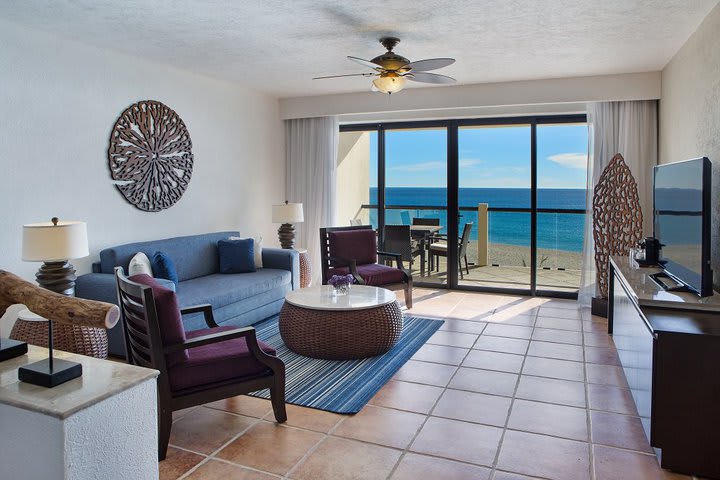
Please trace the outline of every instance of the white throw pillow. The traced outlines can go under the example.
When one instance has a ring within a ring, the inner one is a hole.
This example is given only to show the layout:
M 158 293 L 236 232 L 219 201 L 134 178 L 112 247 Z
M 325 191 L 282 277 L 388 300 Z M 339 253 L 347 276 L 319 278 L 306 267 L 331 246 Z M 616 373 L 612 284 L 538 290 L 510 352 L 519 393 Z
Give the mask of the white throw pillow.
M 262 259 L 262 245 L 263 237 L 259 235 L 253 238 L 254 260 L 256 269 L 263 268 Z M 227 239 L 232 240 L 240 240 L 244 238 L 237 236 L 232 236 Z
M 142 252 L 138 252 L 131 260 L 129 264 L 128 272 L 128 276 L 131 276 L 139 274 L 146 274 L 152 277 L 153 275 L 151 263 L 148 257 Z

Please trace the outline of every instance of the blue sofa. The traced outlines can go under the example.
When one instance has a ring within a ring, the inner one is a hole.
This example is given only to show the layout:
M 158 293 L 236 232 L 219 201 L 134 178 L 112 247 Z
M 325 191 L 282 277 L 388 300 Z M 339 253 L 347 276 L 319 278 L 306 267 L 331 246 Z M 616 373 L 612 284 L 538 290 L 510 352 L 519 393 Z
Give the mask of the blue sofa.
M 179 281 L 176 290 L 181 307 L 205 303 L 212 305 L 216 322 L 222 326 L 248 326 L 278 315 L 287 292 L 300 287 L 298 251 L 268 247 L 262 250 L 263 267 L 253 273 L 231 274 L 220 274 L 217 241 L 240 234 L 235 231 L 228 231 L 127 244 L 105 249 L 100 252 L 100 261 L 93 264 L 93 272 L 79 277 L 76 283 L 76 296 L 118 304 L 114 273 L 115 266 L 122 266 L 127 274 L 130 259 L 138 252 L 144 252 L 150 259 L 156 251 L 165 252 L 175 263 Z M 110 355 L 125 357 L 123 326 L 119 324 L 108 332 L 109 350 Z M 186 330 L 194 330 L 207 327 L 201 314 L 184 315 L 183 320 Z

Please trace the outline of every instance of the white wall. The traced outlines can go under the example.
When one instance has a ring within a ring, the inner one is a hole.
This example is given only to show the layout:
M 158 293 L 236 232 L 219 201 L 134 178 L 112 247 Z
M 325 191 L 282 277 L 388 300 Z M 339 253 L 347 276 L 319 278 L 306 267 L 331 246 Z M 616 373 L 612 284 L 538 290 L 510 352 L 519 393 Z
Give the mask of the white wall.
M 86 273 L 102 248 L 123 243 L 236 228 L 243 234 L 262 233 L 270 246 L 277 244 L 276 226 L 271 223 L 270 205 L 284 199 L 284 137 L 277 99 L 234 85 L 160 64 L 80 44 L 0 21 L 0 172 L 2 180 L 0 191 L 0 267 L 32 280 L 39 265 L 20 261 L 22 224 L 48 220 L 52 217 L 87 221 L 91 256 L 72 261 L 79 273 Z M 194 168 L 191 181 L 183 197 L 173 207 L 158 213 L 143 212 L 126 202 L 111 181 L 107 160 L 108 136 L 119 114 L 132 103 L 146 99 L 159 100 L 175 110 L 185 122 L 193 142 Z
M 716 287 L 720 286 L 720 3 L 708 15 L 695 32 L 672 59 L 662 72 L 662 97 L 660 103 L 660 163 L 667 163 L 702 156 L 709 157 L 713 164 L 712 267 L 714 271 L 714 283 Z
M 369 216 L 367 210 L 360 210 L 361 205 L 370 203 L 369 193 L 370 189 L 370 132 L 341 132 L 339 138 L 336 177 L 336 225 L 344 226 L 349 224 L 350 219 L 359 219 L 365 224 L 369 223 Z

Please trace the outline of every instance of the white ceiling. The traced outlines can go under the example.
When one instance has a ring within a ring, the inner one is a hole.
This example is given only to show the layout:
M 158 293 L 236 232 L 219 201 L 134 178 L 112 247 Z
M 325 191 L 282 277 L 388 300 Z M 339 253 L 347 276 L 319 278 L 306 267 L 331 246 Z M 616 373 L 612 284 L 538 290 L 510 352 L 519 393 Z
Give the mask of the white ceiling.
M 388 34 L 402 39 L 395 51 L 411 60 L 447 56 L 457 58 L 457 63 L 437 72 L 458 78 L 458 84 L 478 83 L 652 71 L 662 69 L 719 0 L 357 0 L 13 0 L 0 2 L 0 18 L 104 48 L 113 49 L 238 83 L 280 97 L 368 91 L 371 79 L 361 77 L 311 81 L 315 76 L 364 72 L 364 68 L 344 58 L 348 55 L 369 59 L 385 51 L 377 39 Z

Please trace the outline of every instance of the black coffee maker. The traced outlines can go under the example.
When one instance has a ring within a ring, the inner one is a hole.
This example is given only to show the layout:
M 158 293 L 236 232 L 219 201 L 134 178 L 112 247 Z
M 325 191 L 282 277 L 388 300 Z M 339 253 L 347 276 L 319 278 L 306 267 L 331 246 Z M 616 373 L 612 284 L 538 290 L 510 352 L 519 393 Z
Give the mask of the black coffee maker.
M 645 251 L 645 259 L 643 260 L 638 259 L 637 262 L 641 265 L 659 265 L 660 261 L 660 254 L 662 245 L 659 240 L 653 237 L 646 237 L 641 244 Z

